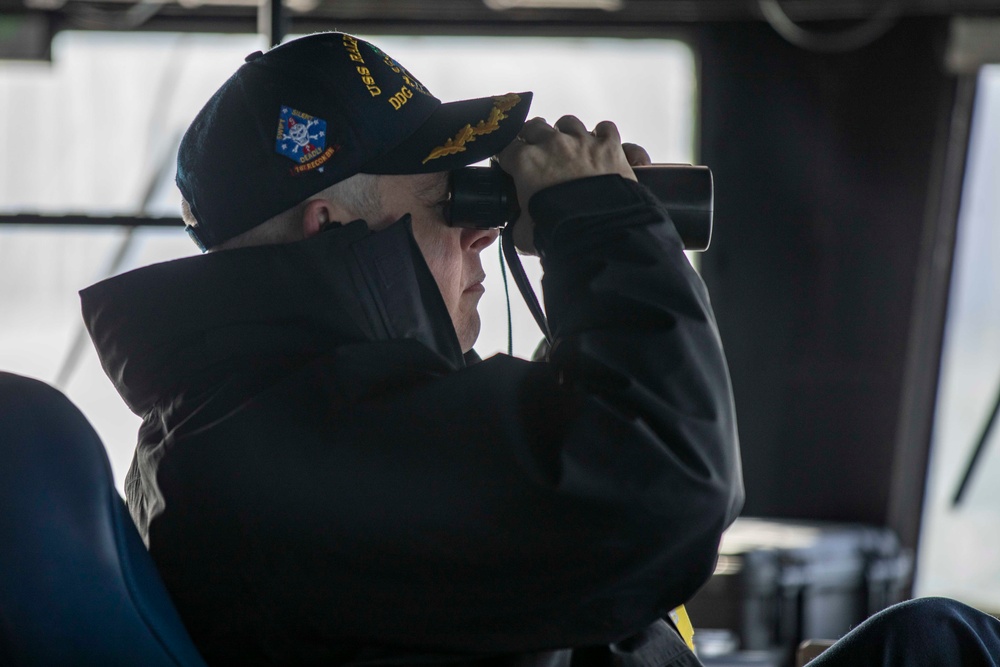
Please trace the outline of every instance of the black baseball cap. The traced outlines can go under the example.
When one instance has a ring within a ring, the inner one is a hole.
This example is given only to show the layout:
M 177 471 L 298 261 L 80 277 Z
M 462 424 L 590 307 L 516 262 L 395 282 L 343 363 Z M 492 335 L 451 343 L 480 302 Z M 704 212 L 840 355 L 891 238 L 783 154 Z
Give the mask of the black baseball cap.
M 531 99 L 529 91 L 443 104 L 400 64 L 372 44 L 342 32 L 324 32 L 296 39 L 265 52 L 254 52 L 209 100 L 186 131 L 179 149 L 176 183 L 198 222 L 187 231 L 203 250 L 217 245 L 260 224 L 331 185 L 358 173 L 387 174 L 415 174 L 451 170 L 483 160 L 499 152 L 516 137 L 527 115 Z

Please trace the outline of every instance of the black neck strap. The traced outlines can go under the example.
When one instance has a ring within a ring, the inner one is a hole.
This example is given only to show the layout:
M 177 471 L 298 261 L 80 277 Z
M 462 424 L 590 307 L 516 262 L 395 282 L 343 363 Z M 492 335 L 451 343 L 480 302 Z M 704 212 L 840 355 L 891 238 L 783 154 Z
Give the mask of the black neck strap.
M 531 313 L 548 343 L 551 345 L 552 340 L 546 317 L 542 308 L 527 277 L 515 247 L 513 237 L 513 224 L 509 223 L 501 230 L 501 247 L 512 277 Z

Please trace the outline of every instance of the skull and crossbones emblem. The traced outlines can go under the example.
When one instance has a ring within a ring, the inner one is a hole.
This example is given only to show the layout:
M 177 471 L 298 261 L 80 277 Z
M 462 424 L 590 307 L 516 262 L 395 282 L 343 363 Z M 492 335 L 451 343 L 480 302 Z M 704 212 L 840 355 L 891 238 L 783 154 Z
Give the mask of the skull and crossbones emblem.
M 289 117 L 287 127 L 281 139 L 286 139 L 292 141 L 295 145 L 291 147 L 291 152 L 298 153 L 301 148 L 307 152 L 313 148 L 312 142 L 317 141 L 326 134 L 322 130 L 314 134 L 310 134 L 310 129 L 319 122 L 315 119 L 310 119 L 305 122 L 296 122 L 295 118 Z
M 327 147 L 327 123 L 325 119 L 315 117 L 287 106 L 282 105 L 276 135 L 275 152 L 290 159 L 298 165 L 310 164 L 311 160 L 317 159 L 325 149 L 329 151 Z

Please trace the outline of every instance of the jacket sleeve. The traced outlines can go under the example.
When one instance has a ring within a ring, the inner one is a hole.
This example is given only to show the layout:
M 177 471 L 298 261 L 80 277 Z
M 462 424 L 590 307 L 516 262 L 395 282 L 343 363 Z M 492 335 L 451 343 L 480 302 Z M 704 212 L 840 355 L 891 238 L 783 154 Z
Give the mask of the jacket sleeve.
M 237 605 L 246 616 L 264 615 L 273 636 L 256 638 L 271 648 L 298 632 L 317 642 L 351 641 L 449 651 L 524 651 L 613 642 L 638 631 L 693 595 L 712 573 L 721 533 L 736 516 L 743 499 L 734 409 L 726 364 L 706 290 L 688 262 L 670 218 L 643 187 L 615 175 L 564 184 L 541 192 L 530 202 L 544 267 L 543 291 L 554 342 L 548 362 L 529 362 L 499 355 L 458 372 L 428 372 L 434 355 L 411 340 L 343 347 L 332 356 L 309 363 L 220 418 L 173 428 L 162 446 L 148 449 L 137 465 L 154 472 L 167 508 L 149 524 L 150 547 L 189 624 Z M 199 506 L 168 498 L 210 497 Z
M 627 537 L 643 562 L 631 583 L 626 576 L 611 586 L 619 594 L 630 589 L 639 591 L 631 609 L 637 614 L 658 615 L 690 598 L 711 574 L 721 533 L 736 517 L 744 501 L 734 405 L 726 361 L 705 286 L 684 255 L 682 244 L 669 217 L 645 187 L 617 176 L 601 176 L 552 187 L 533 198 L 530 209 L 537 223 L 536 242 L 543 258 L 545 304 L 554 343 L 548 357 L 562 387 L 586 398 L 579 428 L 593 428 L 604 436 L 585 456 L 613 456 L 615 461 L 594 468 L 627 506 L 636 532 Z M 606 437 L 619 428 L 621 437 Z

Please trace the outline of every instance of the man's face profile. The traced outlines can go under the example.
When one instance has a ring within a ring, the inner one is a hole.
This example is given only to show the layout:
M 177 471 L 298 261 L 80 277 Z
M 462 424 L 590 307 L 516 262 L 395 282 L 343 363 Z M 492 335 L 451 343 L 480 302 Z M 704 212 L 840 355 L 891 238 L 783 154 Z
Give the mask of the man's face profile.
M 481 323 L 477 307 L 484 290 L 482 283 L 485 275 L 479 254 L 496 240 L 499 231 L 450 227 L 445 219 L 444 206 L 448 197 L 448 172 L 416 175 L 383 175 L 378 179 L 382 203 L 381 218 L 370 222 L 372 228 L 379 229 L 394 222 L 407 213 L 411 215 L 414 236 L 426 262 L 437 283 L 450 315 L 463 352 L 471 350 L 479 334 Z

